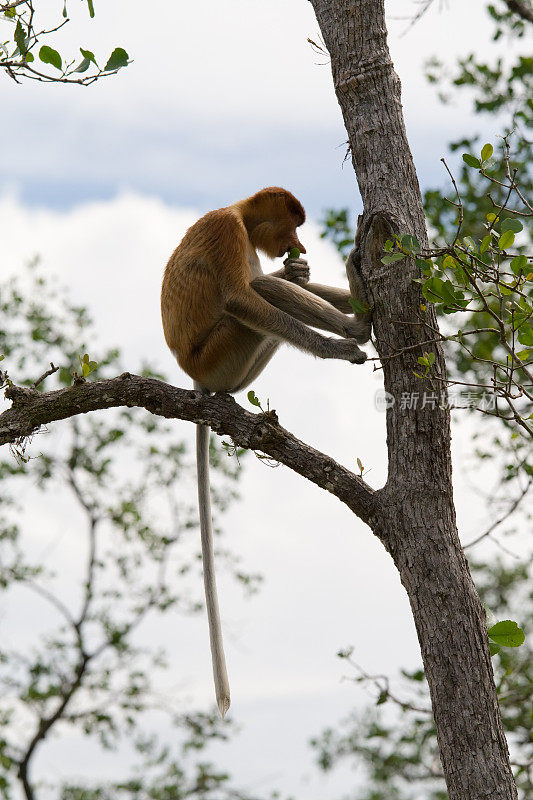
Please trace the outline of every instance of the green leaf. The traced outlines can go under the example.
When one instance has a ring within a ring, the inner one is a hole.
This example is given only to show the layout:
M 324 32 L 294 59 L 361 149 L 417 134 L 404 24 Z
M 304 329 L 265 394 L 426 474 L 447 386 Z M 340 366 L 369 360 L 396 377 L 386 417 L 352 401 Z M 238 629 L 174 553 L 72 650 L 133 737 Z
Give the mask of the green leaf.
M 533 354 L 533 351 L 529 350 L 521 350 L 516 353 L 516 356 L 523 362 L 527 361 Z
M 434 364 L 435 360 L 435 354 L 431 353 L 425 352 L 422 357 L 417 358 L 419 364 L 428 368 L 429 368 Z
M 353 298 L 349 298 L 349 302 L 355 314 L 361 314 L 368 310 L 366 306 L 362 304 L 359 300 Z
M 87 59 L 93 63 L 97 66 L 97 63 L 94 55 L 91 51 L 84 49 L 80 47 L 80 51 L 83 57 Z
M 488 223 L 494 224 L 494 222 L 498 219 L 498 215 L 492 212 L 486 214 L 486 219 L 490 222 Z
M 393 253 L 393 254 L 382 257 L 381 262 L 386 265 L 396 262 L 400 261 L 406 257 L 403 253 Z
M 81 62 L 79 66 L 73 72 L 80 73 L 86 72 L 89 67 L 91 63 L 90 59 L 86 58 L 84 58 Z
M 481 159 L 484 163 L 486 161 L 492 156 L 493 152 L 493 148 L 492 144 L 488 143 L 482 147 L 481 152 Z
M 491 242 L 491 237 L 490 233 L 483 238 L 479 248 L 479 252 L 482 253 L 486 252 Z
M 17 22 L 14 35 L 14 39 L 21 54 L 23 56 L 25 55 L 27 47 L 26 44 L 26 39 L 23 27 L 20 18 Z
M 60 54 L 54 49 L 44 44 L 39 51 L 39 57 L 42 62 L 53 66 L 60 71 L 62 68 L 62 60 Z
M 300 256 L 300 250 L 296 247 L 292 247 L 289 251 L 287 256 L 291 259 L 298 259 Z
M 444 259 L 443 260 L 443 269 L 454 269 L 457 265 L 457 263 L 455 259 L 450 255 L 446 255 Z
M 523 326 L 520 330 L 518 334 L 518 339 L 519 343 L 527 347 L 533 347 L 533 327 L 529 326 Z
M 417 267 L 428 276 L 430 275 L 434 267 L 433 262 L 429 260 L 425 259 L 416 259 L 415 262 Z
M 104 68 L 104 72 L 116 70 L 120 69 L 128 64 L 129 57 L 127 52 L 122 48 L 119 47 L 114 49 L 106 64 Z
M 510 267 L 515 274 L 518 274 L 527 268 L 528 261 L 526 255 L 520 255 L 513 258 L 510 263 Z
M 481 163 L 478 159 L 473 156 L 469 154 L 463 154 L 462 157 L 463 161 L 469 166 L 472 167 L 479 168 L 481 167 Z
M 403 247 L 410 252 L 415 253 L 420 252 L 420 245 L 417 238 L 412 235 L 403 235 L 400 240 Z
M 524 632 L 515 621 L 509 620 L 505 620 L 497 623 L 488 629 L 488 634 L 491 640 L 500 646 L 511 647 L 519 647 L 525 642 L 525 636 Z
M 499 653 L 501 649 L 502 648 L 498 645 L 494 643 L 489 641 L 489 648 L 491 656 L 493 656 Z
M 500 237 L 498 241 L 498 246 L 500 250 L 504 250 L 513 245 L 515 239 L 515 235 L 513 231 L 507 229 Z
M 384 248 L 385 252 L 392 252 L 394 245 L 392 240 L 387 240 L 384 245 Z
M 499 283 L 501 294 L 504 296 L 511 296 L 514 292 L 513 288 L 509 286 L 505 283 L 500 281 L 500 285 Z
M 260 403 L 253 390 L 250 390 L 247 394 L 248 399 L 251 404 L 257 407 L 260 407 Z
M 380 694 L 377 700 L 376 705 L 378 706 L 383 704 L 386 703 L 389 697 L 388 691 L 384 690 L 380 693 Z
M 423 293 L 427 300 L 434 302 L 442 301 L 442 295 L 444 282 L 439 277 L 432 277 L 425 282 L 422 288 Z
M 94 18 L 95 14 L 93 2 L 93 0 L 87 0 L 89 12 L 91 18 Z
M 523 231 L 523 226 L 519 219 L 513 218 L 506 218 L 502 223 L 502 231 L 506 231 L 510 230 L 516 233 Z

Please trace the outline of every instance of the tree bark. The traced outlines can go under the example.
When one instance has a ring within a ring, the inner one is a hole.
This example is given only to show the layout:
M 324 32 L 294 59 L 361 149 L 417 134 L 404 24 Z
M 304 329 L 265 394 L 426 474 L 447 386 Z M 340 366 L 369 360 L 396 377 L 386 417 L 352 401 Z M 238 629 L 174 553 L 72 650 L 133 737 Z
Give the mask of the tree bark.
M 516 793 L 493 678 L 484 613 L 458 538 L 452 492 L 449 411 L 429 399 L 423 407 L 422 394 L 444 384 L 445 366 L 440 344 L 412 347 L 435 337 L 437 323 L 432 306 L 423 312 L 416 265 L 406 259 L 385 267 L 381 262 L 384 241 L 394 233 L 415 235 L 423 248 L 428 245 L 421 195 L 403 120 L 399 79 L 394 71 L 387 45 L 383 0 L 311 0 L 331 61 L 333 82 L 348 134 L 352 158 L 364 206 L 358 232 L 362 273 L 374 306 L 373 319 L 378 351 L 382 358 L 385 389 L 394 399 L 387 411 L 388 478 L 386 486 L 377 493 L 379 512 L 371 527 L 392 555 L 410 599 L 432 701 L 442 763 L 450 800 L 514 800 Z M 425 349 L 435 353 L 433 383 L 420 380 L 413 372 L 421 370 L 416 361 Z M 402 398 L 418 397 L 416 407 L 402 406 Z

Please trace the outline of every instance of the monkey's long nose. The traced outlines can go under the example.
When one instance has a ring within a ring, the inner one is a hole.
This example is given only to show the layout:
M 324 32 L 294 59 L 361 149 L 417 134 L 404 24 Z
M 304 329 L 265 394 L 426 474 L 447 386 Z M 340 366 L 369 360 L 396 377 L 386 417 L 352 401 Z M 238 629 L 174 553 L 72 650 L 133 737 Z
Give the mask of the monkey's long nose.
M 306 254 L 306 250 L 302 243 L 297 239 L 297 243 L 296 245 L 302 254 Z

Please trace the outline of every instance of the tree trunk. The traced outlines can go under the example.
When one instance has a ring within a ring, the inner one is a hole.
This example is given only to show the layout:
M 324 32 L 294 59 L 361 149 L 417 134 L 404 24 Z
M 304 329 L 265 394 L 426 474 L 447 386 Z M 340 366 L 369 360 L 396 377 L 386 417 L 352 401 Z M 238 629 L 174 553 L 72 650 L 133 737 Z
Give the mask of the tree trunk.
M 400 82 L 393 68 L 387 45 L 383 0 L 311 0 L 331 61 L 334 85 L 348 134 L 352 158 L 365 208 L 357 233 L 362 257 L 361 267 L 374 307 L 374 329 L 384 372 L 384 387 L 394 400 L 387 412 L 387 435 L 389 470 L 387 485 L 377 494 L 376 513 L 370 525 L 393 557 L 410 600 L 430 690 L 440 750 L 450 800 L 512 800 L 516 794 L 494 683 L 484 613 L 459 542 L 456 526 L 451 477 L 449 412 L 429 394 L 439 395 L 446 374 L 441 345 L 427 342 L 436 338 L 437 323 L 432 306 L 423 312 L 415 263 L 404 260 L 385 267 L 381 262 L 383 243 L 392 233 L 415 234 L 423 248 L 428 245 L 421 195 L 405 131 L 400 96 Z M 423 350 L 436 354 L 432 381 L 424 381 L 414 375 Z M 401 398 L 418 398 L 412 405 Z

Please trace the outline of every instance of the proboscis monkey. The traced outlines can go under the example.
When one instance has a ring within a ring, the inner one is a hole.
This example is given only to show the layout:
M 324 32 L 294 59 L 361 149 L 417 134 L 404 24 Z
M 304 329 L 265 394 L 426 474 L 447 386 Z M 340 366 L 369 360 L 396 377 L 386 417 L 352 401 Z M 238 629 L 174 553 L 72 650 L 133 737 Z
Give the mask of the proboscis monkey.
M 343 359 L 353 363 L 363 363 L 367 355 L 357 346 L 370 338 L 370 312 L 354 315 L 350 298 L 367 303 L 353 250 L 346 265 L 351 291 L 308 283 L 308 264 L 298 257 L 285 259 L 283 270 L 264 275 L 256 250 L 272 258 L 282 257 L 292 250 L 307 253 L 297 234 L 297 228 L 305 222 L 305 212 L 301 204 L 289 191 L 276 187 L 270 187 L 232 205 L 208 213 L 190 228 L 170 258 L 164 273 L 161 300 L 163 325 L 166 342 L 183 370 L 194 379 L 195 388 L 208 392 L 224 391 L 233 393 L 247 386 L 265 367 L 283 341 L 321 358 Z M 223 717 L 229 707 L 230 695 L 222 639 L 215 579 L 209 480 L 209 426 L 197 424 L 197 471 L 204 580 L 217 704 Z M 325 337 L 311 328 L 318 328 L 343 338 Z

